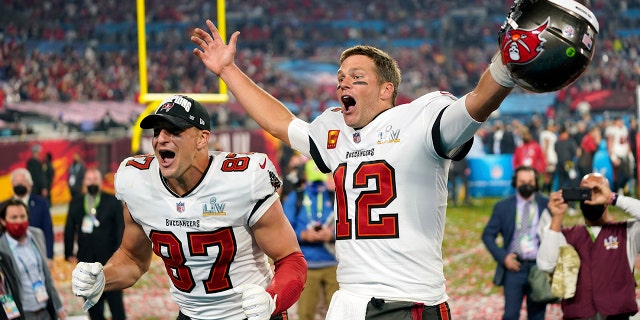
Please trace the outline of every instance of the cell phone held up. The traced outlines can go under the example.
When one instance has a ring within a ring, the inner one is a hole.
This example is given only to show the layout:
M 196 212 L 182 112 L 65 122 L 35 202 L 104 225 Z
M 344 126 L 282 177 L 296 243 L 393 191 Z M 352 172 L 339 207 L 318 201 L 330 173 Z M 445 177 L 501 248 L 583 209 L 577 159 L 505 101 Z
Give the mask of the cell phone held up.
M 565 202 L 574 201 L 579 201 L 590 200 L 592 195 L 592 191 L 590 188 L 584 187 L 574 187 L 570 188 L 563 188 L 562 191 L 562 195 Z

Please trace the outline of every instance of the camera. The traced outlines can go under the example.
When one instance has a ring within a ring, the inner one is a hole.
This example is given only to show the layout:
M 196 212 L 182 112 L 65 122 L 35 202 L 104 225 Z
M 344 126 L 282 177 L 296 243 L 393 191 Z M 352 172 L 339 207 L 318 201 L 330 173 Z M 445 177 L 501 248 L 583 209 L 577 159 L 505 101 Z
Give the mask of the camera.
M 590 188 L 584 187 L 574 187 L 572 188 L 563 188 L 562 191 L 563 199 L 566 201 L 579 201 L 590 200 L 592 195 L 592 191 Z

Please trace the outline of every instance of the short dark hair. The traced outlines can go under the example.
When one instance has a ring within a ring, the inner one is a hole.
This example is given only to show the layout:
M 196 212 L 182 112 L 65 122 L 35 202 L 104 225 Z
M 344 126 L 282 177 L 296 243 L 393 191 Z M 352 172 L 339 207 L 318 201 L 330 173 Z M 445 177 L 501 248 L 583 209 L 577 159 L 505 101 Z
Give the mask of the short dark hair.
M 1 209 L 0 210 L 0 219 L 5 220 L 6 220 L 6 214 L 9 206 L 20 206 L 24 207 L 27 213 L 27 217 L 29 214 L 29 208 L 22 200 L 13 198 L 8 200 L 3 204 Z
M 517 177 L 519 172 L 524 171 L 532 171 L 534 174 L 535 183 L 534 190 L 537 191 L 539 190 L 539 183 L 540 175 L 538 171 L 533 167 L 528 165 L 522 165 L 515 168 L 515 169 L 512 176 L 511 182 L 511 186 L 514 188 L 518 187 L 517 186 Z

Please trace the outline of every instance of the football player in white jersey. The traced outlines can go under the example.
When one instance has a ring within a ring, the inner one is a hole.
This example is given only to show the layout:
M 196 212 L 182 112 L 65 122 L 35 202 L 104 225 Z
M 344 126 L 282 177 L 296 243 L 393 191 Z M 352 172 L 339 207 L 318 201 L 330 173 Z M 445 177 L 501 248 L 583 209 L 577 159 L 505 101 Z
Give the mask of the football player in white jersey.
M 443 269 L 442 245 L 447 201 L 447 176 L 451 160 L 464 157 L 471 145 L 474 133 L 516 85 L 499 58 L 494 60 L 473 91 L 459 99 L 446 92 L 432 92 L 404 105 L 395 106 L 401 75 L 396 62 L 381 50 L 367 46 L 355 46 L 344 51 L 340 59 L 341 65 L 337 73 L 337 93 L 342 107 L 327 110 L 310 124 L 298 119 L 280 102 L 256 85 L 234 62 L 238 32 L 233 33 L 228 44 L 224 43 L 212 21 L 206 20 L 210 33 L 197 27 L 191 39 L 197 46 L 193 51 L 211 71 L 223 79 L 240 104 L 262 128 L 300 152 L 313 158 L 322 172 L 333 172 L 336 184 L 336 250 L 339 263 L 337 275 L 340 288 L 331 300 L 327 316 L 329 320 L 404 319 L 400 314 L 422 314 L 426 318 L 441 319 L 450 318 Z
M 241 154 L 226 152 L 209 151 L 210 126 L 208 113 L 198 102 L 186 96 L 175 95 L 162 102 L 154 113 L 144 118 L 140 124 L 141 128 L 154 130 L 152 142 L 155 154 L 130 157 L 123 161 L 115 176 L 116 195 L 124 204 L 125 230 L 121 247 L 105 265 L 81 263 L 73 270 L 72 285 L 74 293 L 87 299 L 84 307 L 89 307 L 98 300 L 103 291 L 123 289 L 131 286 L 148 270 L 153 252 L 162 259 L 171 283 L 170 292 L 180 309 L 177 319 L 238 319 L 261 320 L 286 318 L 286 311 L 298 298 L 305 283 L 307 266 L 294 233 L 283 212 L 277 192 L 281 184 L 274 166 L 264 153 Z M 275 262 L 275 273 L 271 270 L 267 257 Z

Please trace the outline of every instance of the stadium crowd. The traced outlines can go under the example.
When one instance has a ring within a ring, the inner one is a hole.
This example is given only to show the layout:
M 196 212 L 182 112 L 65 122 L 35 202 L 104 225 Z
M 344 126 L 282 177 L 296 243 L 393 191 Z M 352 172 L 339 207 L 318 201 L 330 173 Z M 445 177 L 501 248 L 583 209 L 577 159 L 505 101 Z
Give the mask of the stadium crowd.
M 334 103 L 335 85 L 303 81 L 277 67 L 279 62 L 296 59 L 333 63 L 346 46 L 360 42 L 379 46 L 396 58 L 404 74 L 397 103 L 404 103 L 428 91 L 445 90 L 460 95 L 473 89 L 496 49 L 497 32 L 513 0 L 499 1 L 482 0 L 392 1 L 378 0 L 324 1 L 302 0 L 227 0 L 227 30 L 242 31 L 236 60 L 242 70 L 281 101 L 291 102 L 300 117 L 309 119 Z M 0 116 L 7 105 L 29 102 L 68 102 L 101 101 L 135 102 L 139 93 L 135 1 L 58 0 L 34 1 L 0 0 L 3 6 L 0 30 Z M 476 156 L 484 154 L 514 153 L 523 143 L 523 132 L 528 132 L 537 143 L 548 129 L 557 138 L 564 131 L 585 152 L 584 142 L 594 127 L 604 141 L 617 117 L 600 117 L 578 112 L 570 115 L 562 110 L 586 93 L 607 89 L 634 95 L 640 78 L 640 0 L 592 0 L 588 5 L 597 15 L 600 25 L 596 55 L 590 68 L 575 84 L 559 92 L 554 105 L 540 115 L 527 115 L 527 122 L 503 116 L 491 119 L 478 132 Z M 217 16 L 215 2 L 199 0 L 179 4 L 156 0 L 146 0 L 148 31 L 148 50 L 149 92 L 183 92 L 208 93 L 217 91 L 218 81 L 192 54 L 189 33 L 206 19 Z M 252 124 L 232 99 L 228 104 L 214 106 L 212 120 L 217 127 L 245 127 Z M 636 142 L 637 122 L 633 116 L 625 115 L 624 120 L 632 153 L 637 160 Z M 508 135 L 512 141 L 512 149 L 495 150 L 496 140 L 505 141 Z M 293 157 L 281 167 L 293 169 L 300 159 Z M 633 184 L 624 182 L 623 193 L 634 194 Z M 11 118 L 8 127 L 19 126 L 19 118 Z M 561 166 L 544 169 L 553 176 Z M 580 158 L 577 149 L 571 158 Z
M 248 75 L 280 100 L 289 102 L 302 118 L 312 118 L 334 102 L 334 86 L 331 81 L 322 85 L 309 81 L 301 81 L 276 66 L 281 61 L 301 59 L 333 62 L 345 46 L 358 42 L 373 44 L 391 52 L 404 72 L 398 103 L 403 103 L 431 90 L 447 90 L 456 95 L 469 91 L 477 81 L 496 49 L 497 32 L 512 1 L 498 2 L 485 0 L 467 1 L 403 1 L 399 2 L 354 0 L 338 5 L 336 1 L 252 0 L 231 0 L 226 3 L 227 29 L 243 32 L 237 62 Z M 3 24 L 0 28 L 0 107 L 23 102 L 136 101 L 139 92 L 135 2 L 52 0 L 36 6 L 33 0 L 21 1 L 3 1 Z M 215 2 L 201 0 L 175 5 L 157 0 L 146 0 L 149 92 L 216 92 L 218 80 L 204 69 L 192 55 L 188 34 L 204 20 L 217 15 Z M 569 113 L 559 112 L 584 94 L 597 90 L 608 89 L 633 95 L 640 76 L 640 0 L 618 1 L 593 0 L 588 4 L 600 20 L 600 33 L 592 65 L 576 83 L 558 93 L 555 103 L 544 116 L 560 121 Z M 212 120 L 219 126 L 243 127 L 249 124 L 242 110 L 231 102 L 215 108 Z M 14 115 L 7 126 L 15 126 L 18 120 Z
M 412 99 L 426 90 L 446 88 L 456 95 L 466 92 L 474 85 L 496 47 L 496 34 L 511 1 L 431 1 L 427 4 L 420 1 L 350 1 L 337 6 L 335 1 L 249 1 L 227 0 L 228 30 L 242 30 L 244 49 L 238 60 L 253 79 L 263 82 L 264 86 L 283 100 L 301 102 L 318 93 L 303 83 L 296 83 L 274 68 L 273 61 L 280 59 L 308 59 L 333 61 L 345 44 L 356 41 L 376 44 L 391 52 L 405 72 L 402 92 Z M 0 100 L 10 103 L 22 101 L 135 100 L 137 92 L 137 44 L 135 22 L 135 2 L 51 0 L 39 6 L 30 1 L 4 1 L 3 9 L 6 21 L 1 31 Z M 207 18 L 215 16 L 216 9 L 212 2 L 194 1 L 181 5 L 175 5 L 156 0 L 146 1 L 147 17 L 150 27 L 148 31 L 150 92 L 207 92 L 217 85 L 214 77 L 203 71 L 191 54 L 188 32 Z M 640 9 L 640 1 L 611 1 L 595 0 L 589 4 L 599 19 L 601 32 L 593 65 L 584 77 L 573 86 L 581 92 L 603 88 L 634 90 L 638 80 L 640 38 L 631 31 L 620 37 L 623 30 L 635 30 L 640 22 L 632 13 Z M 403 45 L 392 40 L 416 39 Z M 170 24 L 178 25 L 178 29 L 161 27 Z

